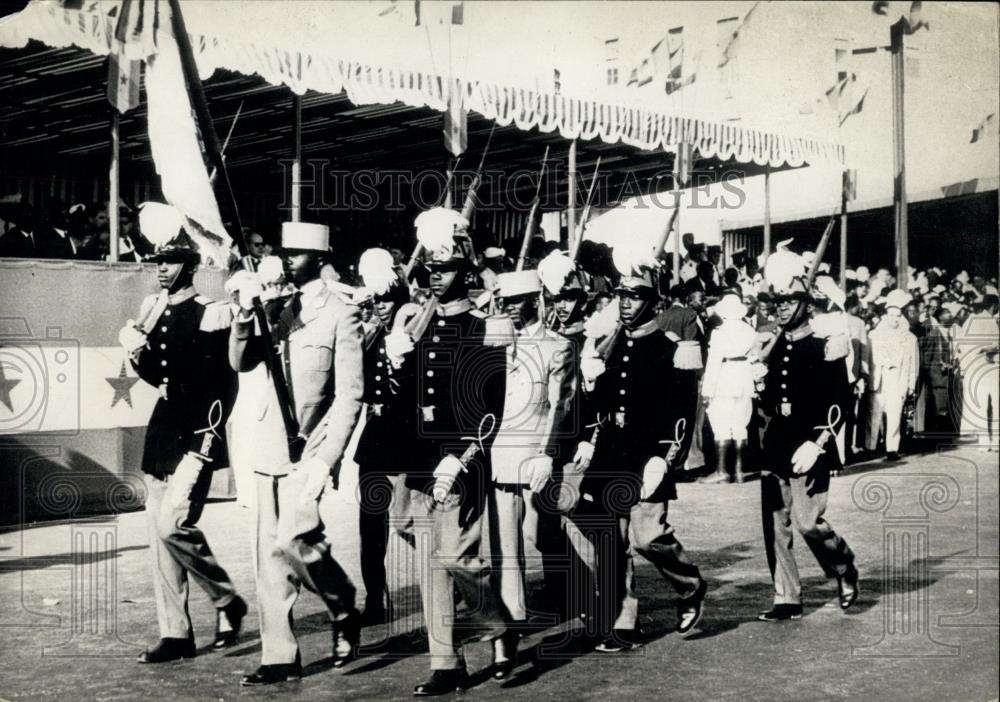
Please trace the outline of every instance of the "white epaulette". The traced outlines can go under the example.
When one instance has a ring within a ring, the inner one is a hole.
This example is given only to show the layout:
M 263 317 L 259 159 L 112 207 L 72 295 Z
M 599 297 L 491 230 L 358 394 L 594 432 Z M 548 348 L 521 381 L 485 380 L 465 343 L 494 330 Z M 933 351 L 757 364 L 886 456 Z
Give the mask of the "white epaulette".
M 156 292 L 147 296 L 141 301 L 138 319 L 140 320 L 144 319 L 154 306 L 159 296 Z
M 227 329 L 231 326 L 233 319 L 233 312 L 230 303 L 226 301 L 217 301 L 199 294 L 195 299 L 199 304 L 203 305 L 205 309 L 200 322 L 199 331 L 212 332 Z
M 481 310 L 473 308 L 469 311 L 470 315 L 476 318 L 485 320 L 489 315 L 485 312 Z

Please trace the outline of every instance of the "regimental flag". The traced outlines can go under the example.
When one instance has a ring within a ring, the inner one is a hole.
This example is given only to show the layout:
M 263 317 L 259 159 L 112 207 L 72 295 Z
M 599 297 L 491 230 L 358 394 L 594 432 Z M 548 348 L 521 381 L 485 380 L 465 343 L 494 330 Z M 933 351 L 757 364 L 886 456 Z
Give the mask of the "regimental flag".
M 126 42 L 135 41 L 136 37 L 141 37 L 144 24 L 152 23 L 154 38 L 156 17 L 144 17 L 142 5 L 137 6 L 130 0 L 125 0 L 119 8 L 114 8 L 119 12 L 109 57 L 107 95 L 110 104 L 122 114 L 138 106 L 140 101 L 141 60 L 126 58 L 125 53 Z
M 185 229 L 198 248 L 203 260 L 210 259 L 223 266 L 228 260 L 231 240 L 222 223 L 218 206 L 205 164 L 205 158 L 182 68 L 180 53 L 172 29 L 169 3 L 153 0 L 129 0 L 126 4 L 135 5 L 128 11 L 137 13 L 141 19 L 138 32 L 132 32 L 124 45 L 124 55 L 129 58 L 146 60 L 145 83 L 148 106 L 148 130 L 151 150 L 164 198 L 185 216 Z
M 930 29 L 929 23 L 923 19 L 922 6 L 921 0 L 914 0 L 909 3 L 886 0 L 876 0 L 872 5 L 872 10 L 874 14 L 885 17 L 892 25 L 901 20 L 903 21 L 903 33 L 910 36 L 922 28 Z
M 464 107 L 462 94 L 457 81 L 452 81 L 449 90 L 448 103 L 444 118 L 444 126 L 443 130 L 445 147 L 453 156 L 457 157 L 466 151 L 468 134 L 467 123 L 467 113 Z
M 683 25 L 669 30 L 666 38 L 668 57 L 669 72 L 665 84 L 666 95 L 670 95 L 695 82 L 696 76 L 693 72 L 686 76 L 684 74 L 685 70 L 684 51 Z
M 760 4 L 758 1 L 744 17 L 741 23 L 735 18 L 728 18 L 718 21 L 718 28 L 719 32 L 718 43 L 720 51 L 718 65 L 719 69 L 725 66 L 738 54 L 741 36 L 745 34 L 746 29 L 751 26 L 751 22 Z
M 969 143 L 976 143 L 992 136 L 996 136 L 997 132 L 995 124 L 996 113 L 991 113 L 984 118 L 978 127 L 974 128 L 971 139 Z

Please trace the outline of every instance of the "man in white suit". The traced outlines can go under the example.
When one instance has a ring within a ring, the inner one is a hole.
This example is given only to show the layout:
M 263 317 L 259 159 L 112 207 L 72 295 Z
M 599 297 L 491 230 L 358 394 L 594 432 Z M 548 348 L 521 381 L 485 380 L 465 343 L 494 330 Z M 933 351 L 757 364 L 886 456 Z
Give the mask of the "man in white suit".
M 883 414 L 885 418 L 886 461 L 899 460 L 900 431 L 903 409 L 907 398 L 915 392 L 919 366 L 919 351 L 917 339 L 910 331 L 909 323 L 901 312 L 913 298 L 906 291 L 895 289 L 886 296 L 886 314 L 870 334 L 871 370 L 871 396 L 867 450 L 875 450 L 880 431 Z

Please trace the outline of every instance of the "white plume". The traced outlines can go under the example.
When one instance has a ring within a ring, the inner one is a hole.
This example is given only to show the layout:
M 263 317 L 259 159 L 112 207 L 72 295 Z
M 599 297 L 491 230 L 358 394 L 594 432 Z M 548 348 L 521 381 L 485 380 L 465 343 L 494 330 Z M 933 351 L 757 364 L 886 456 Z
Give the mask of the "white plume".
M 376 296 L 381 296 L 387 294 L 393 285 L 399 282 L 399 277 L 394 267 L 394 261 L 392 255 L 384 249 L 378 248 L 372 248 L 363 252 L 358 263 L 358 272 L 367 288 Z
M 846 300 L 846 296 L 831 276 L 825 275 L 817 277 L 814 282 L 814 287 L 837 307 L 843 310 Z
M 145 238 L 156 247 L 164 246 L 178 236 L 184 224 L 184 218 L 180 211 L 168 204 L 149 201 L 139 204 L 139 225 L 140 231 Z
M 537 273 L 547 291 L 553 295 L 559 294 L 571 273 L 575 271 L 575 264 L 564 251 L 554 250 L 538 263 Z
M 784 291 L 789 289 L 794 279 L 806 275 L 805 262 L 801 256 L 786 249 L 779 249 L 769 256 L 764 267 L 764 275 L 766 280 L 775 291 Z
M 641 275 L 645 269 L 655 269 L 658 265 L 655 249 L 655 245 L 649 236 L 636 235 L 625 238 L 615 244 L 612 250 L 612 259 L 616 267 L 622 275 L 628 276 L 635 275 Z
M 419 243 L 429 251 L 436 251 L 446 248 L 451 248 L 454 244 L 454 234 L 457 230 L 466 229 L 470 223 L 458 212 L 445 207 L 436 207 L 420 213 L 415 219 L 416 235 Z
M 257 269 L 263 284 L 268 285 L 278 284 L 283 281 L 284 273 L 283 263 L 281 258 L 272 255 L 262 257 Z

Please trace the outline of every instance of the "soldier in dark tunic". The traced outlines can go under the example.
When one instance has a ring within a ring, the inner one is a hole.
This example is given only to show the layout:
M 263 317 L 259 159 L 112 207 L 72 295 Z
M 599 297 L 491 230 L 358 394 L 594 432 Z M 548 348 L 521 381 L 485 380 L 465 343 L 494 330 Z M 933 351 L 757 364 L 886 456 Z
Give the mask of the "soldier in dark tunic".
M 143 231 L 156 242 L 155 252 L 145 260 L 157 263 L 161 292 L 143 300 L 138 322 L 129 321 L 118 336 L 140 378 L 158 389 L 160 395 L 148 423 L 142 465 L 145 473 L 155 596 L 161 638 L 158 645 L 139 656 L 140 663 L 157 663 L 195 656 L 194 634 L 188 611 L 188 582 L 191 577 L 205 590 L 218 612 L 214 649 L 234 644 L 247 608 L 224 569 L 219 565 L 202 531 L 197 526 L 209 489 L 214 468 L 226 464 L 225 424 L 235 399 L 236 378 L 227 361 L 228 328 L 232 317 L 228 303 L 214 302 L 196 294 L 192 281 L 199 257 L 181 226 L 180 216 L 173 208 L 148 203 L 143 209 Z
M 597 650 L 610 653 L 637 645 L 637 606 L 629 547 L 654 564 L 679 594 L 677 630 L 683 635 L 691 633 L 701 617 L 706 585 L 696 565 L 691 563 L 667 519 L 668 501 L 677 497 L 671 470 L 680 452 L 684 432 L 693 422 L 696 397 L 679 377 L 674 362 L 677 345 L 662 332 L 655 317 L 656 288 L 651 269 L 627 270 L 617 290 L 621 326 L 616 340 L 604 349 L 603 357 L 584 357 L 585 384 L 594 383 L 590 405 L 595 412 L 593 439 L 580 445 L 583 453 L 593 455 L 583 486 L 603 512 L 615 518 L 618 538 L 598 550 L 601 594 L 604 636 Z
M 768 263 L 768 278 L 774 282 L 780 328 L 765 350 L 768 368 L 760 405 L 770 419 L 763 440 L 762 476 L 761 480 L 763 529 L 768 563 L 775 588 L 774 606 L 757 617 L 764 622 L 797 619 L 802 615 L 800 579 L 792 550 L 793 528 L 801 536 L 829 578 L 837 578 L 840 608 L 847 610 L 855 601 L 858 593 L 858 574 L 851 549 L 823 517 L 827 502 L 831 469 L 840 465 L 834 438 L 847 416 L 846 409 L 851 393 L 843 357 L 826 361 L 826 343 L 814 335 L 809 324 L 808 304 L 812 299 L 799 272 L 805 269 L 790 252 L 777 252 Z M 786 264 L 794 269 L 791 276 L 779 272 Z
M 386 602 L 387 595 L 385 559 L 389 535 L 390 507 L 401 522 L 405 522 L 408 509 L 408 493 L 402 480 L 416 450 L 414 412 L 416 404 L 413 365 L 407 364 L 397 368 L 390 362 L 386 348 L 386 337 L 392 329 L 397 315 L 412 307 L 406 286 L 394 267 L 391 253 L 382 249 L 368 249 L 361 257 L 357 268 L 366 287 L 372 294 L 375 313 L 374 328 L 365 336 L 363 353 L 365 421 L 354 458 L 359 467 L 359 516 L 361 572 L 366 591 L 364 619 L 367 624 L 383 623 L 387 617 Z

